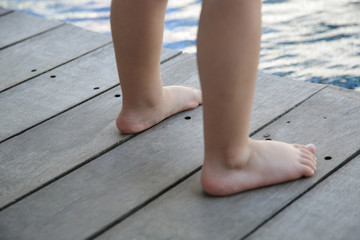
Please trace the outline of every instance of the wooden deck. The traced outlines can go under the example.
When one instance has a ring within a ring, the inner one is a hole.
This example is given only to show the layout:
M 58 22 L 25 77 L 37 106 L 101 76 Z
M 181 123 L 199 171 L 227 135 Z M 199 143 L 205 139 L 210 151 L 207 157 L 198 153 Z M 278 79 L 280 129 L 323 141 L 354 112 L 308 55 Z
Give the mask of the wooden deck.
M 332 86 L 311 84 L 273 76 L 260 72 L 251 122 L 251 136 L 256 139 L 270 138 L 276 140 L 305 143 L 312 142 L 317 145 L 318 169 L 314 177 L 250 191 L 224 198 L 215 198 L 204 195 L 200 187 L 199 178 L 203 153 L 202 108 L 180 113 L 139 134 L 122 136 L 116 129 L 114 121 L 121 106 L 121 101 L 111 37 L 81 29 L 71 25 L 55 22 L 0 8 L 0 218 L 0 239 L 53 239 L 249 239 L 359 239 L 360 233 L 360 127 L 360 93 Z M 195 56 L 164 48 L 161 67 L 164 83 L 199 87 Z

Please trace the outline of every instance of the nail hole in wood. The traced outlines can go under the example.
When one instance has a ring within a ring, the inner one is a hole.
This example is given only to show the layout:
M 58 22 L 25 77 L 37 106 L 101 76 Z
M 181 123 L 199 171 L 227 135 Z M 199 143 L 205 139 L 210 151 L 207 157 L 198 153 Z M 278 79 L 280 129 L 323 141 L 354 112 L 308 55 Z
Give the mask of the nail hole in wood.
M 97 90 L 99 89 L 99 87 L 95 87 L 92 89 Z
M 327 160 L 331 160 L 333 158 L 331 156 L 327 156 L 323 159 Z
M 191 118 L 190 116 L 187 116 L 183 119 L 188 120 L 192 119 Z
M 36 69 L 32 69 L 31 72 L 36 72 L 38 70 Z
M 56 75 L 51 75 L 50 78 L 56 78 Z
M 118 97 L 122 96 L 119 94 L 115 94 L 114 97 L 118 98 Z
M 264 139 L 267 141 L 271 141 L 273 139 L 269 138 Z
M 270 134 L 264 134 L 265 139 L 266 138 L 269 138 L 270 136 Z

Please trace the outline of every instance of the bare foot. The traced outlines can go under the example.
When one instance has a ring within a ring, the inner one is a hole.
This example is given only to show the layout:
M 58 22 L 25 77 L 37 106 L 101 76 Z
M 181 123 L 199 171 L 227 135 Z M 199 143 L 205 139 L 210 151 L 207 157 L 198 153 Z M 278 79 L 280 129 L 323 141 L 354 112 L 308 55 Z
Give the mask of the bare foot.
M 204 191 L 211 195 L 221 196 L 234 194 L 243 191 L 293 180 L 303 177 L 311 177 L 314 173 L 316 169 L 316 158 L 314 155 L 316 150 L 314 145 L 310 144 L 306 146 L 273 141 L 257 141 L 249 139 L 248 147 L 245 148 L 237 159 L 230 161 L 223 161 L 218 159 L 214 161 L 210 159 L 205 159 L 202 171 L 201 181 Z
M 128 134 L 140 132 L 149 128 L 160 122 L 166 118 L 179 112 L 195 108 L 202 103 L 201 91 L 197 89 L 188 87 L 176 86 L 168 86 L 163 88 L 163 95 L 161 100 L 158 105 L 150 108 L 149 107 L 142 109 L 122 109 L 118 116 L 116 120 L 116 124 L 119 131 L 125 134 Z

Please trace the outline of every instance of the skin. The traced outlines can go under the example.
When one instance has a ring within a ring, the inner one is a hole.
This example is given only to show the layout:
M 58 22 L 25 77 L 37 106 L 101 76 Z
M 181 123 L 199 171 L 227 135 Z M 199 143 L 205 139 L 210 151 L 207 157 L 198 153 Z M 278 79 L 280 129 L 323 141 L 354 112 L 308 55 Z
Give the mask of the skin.
M 261 30 L 261 0 L 203 0 L 198 33 L 198 67 L 202 90 L 179 86 L 163 87 L 160 72 L 160 58 L 164 19 L 167 1 L 163 0 L 113 0 L 111 8 L 111 25 L 117 64 L 123 95 L 123 105 L 116 122 L 119 131 L 126 133 L 133 133 L 142 131 L 178 112 L 194 108 L 203 103 L 205 153 L 201 179 L 201 183 L 205 192 L 212 195 L 225 196 L 251 189 L 293 180 L 303 177 L 311 177 L 316 169 L 315 146 L 311 144 L 306 146 L 272 141 L 256 141 L 248 138 L 248 132 L 255 87 L 260 48 Z
M 115 52 L 120 82 L 123 94 L 123 104 L 122 109 L 117 119 L 116 123 L 119 130 L 124 133 L 134 133 L 142 131 L 156 124 L 166 118 L 178 112 L 194 108 L 201 103 L 201 92 L 196 89 L 179 86 L 163 87 L 160 72 L 160 59 L 162 43 L 164 18 L 167 2 L 163 0 L 122 0 L 118 1 L 114 0 L 111 7 L 111 26 Z

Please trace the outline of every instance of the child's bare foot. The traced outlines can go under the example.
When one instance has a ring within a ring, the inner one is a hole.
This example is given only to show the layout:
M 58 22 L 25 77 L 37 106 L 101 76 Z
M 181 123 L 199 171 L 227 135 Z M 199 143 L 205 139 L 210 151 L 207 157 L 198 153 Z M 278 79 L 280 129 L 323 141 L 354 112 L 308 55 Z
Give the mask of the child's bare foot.
M 116 124 L 119 131 L 125 134 L 128 134 L 140 132 L 149 128 L 160 122 L 166 118 L 179 112 L 195 108 L 202 103 L 201 91 L 197 89 L 189 87 L 175 86 L 168 86 L 163 88 L 163 92 L 162 99 L 160 100 L 158 105 L 150 107 L 135 109 L 122 109 L 118 116 L 116 120 Z
M 314 173 L 316 169 L 316 158 L 314 155 L 316 150 L 314 145 L 310 144 L 306 146 L 273 141 L 257 141 L 249 139 L 248 147 L 246 147 L 236 159 L 221 161 L 224 159 L 205 159 L 202 171 L 201 181 L 204 191 L 211 195 L 221 196 L 234 194 L 243 191 L 293 180 L 303 177 L 311 177 Z

